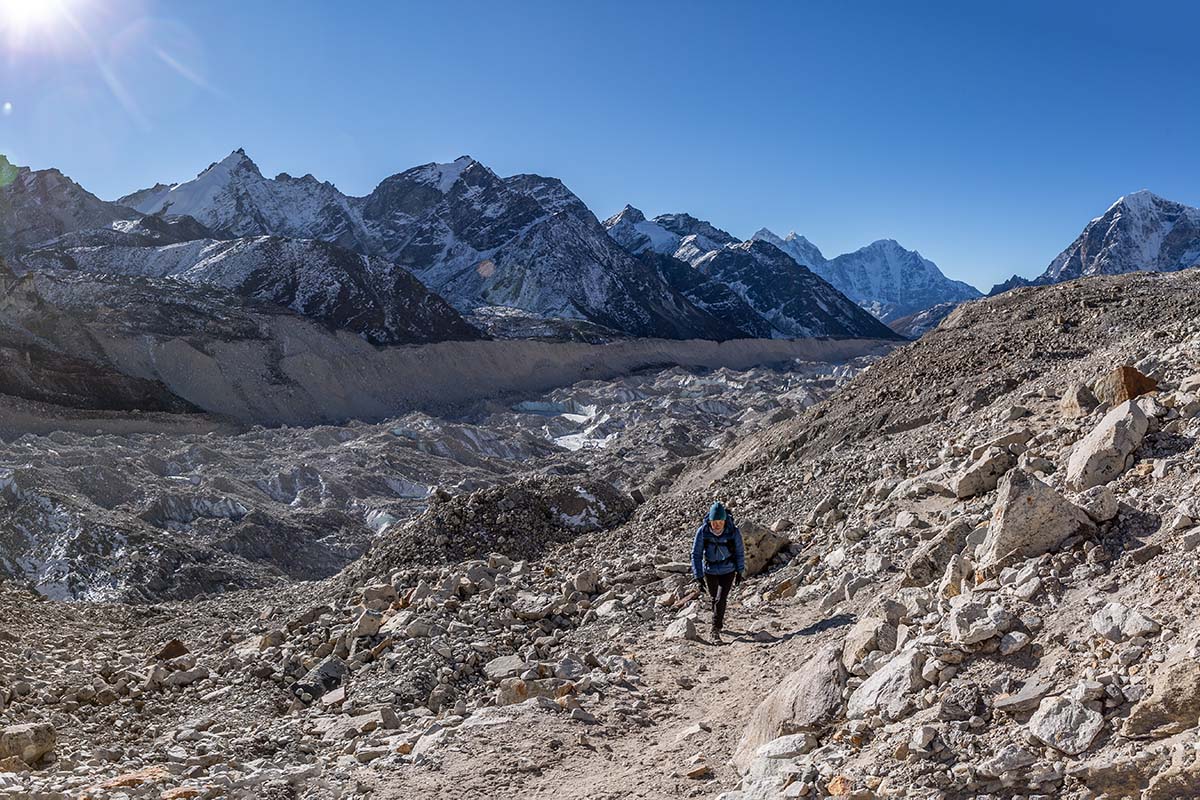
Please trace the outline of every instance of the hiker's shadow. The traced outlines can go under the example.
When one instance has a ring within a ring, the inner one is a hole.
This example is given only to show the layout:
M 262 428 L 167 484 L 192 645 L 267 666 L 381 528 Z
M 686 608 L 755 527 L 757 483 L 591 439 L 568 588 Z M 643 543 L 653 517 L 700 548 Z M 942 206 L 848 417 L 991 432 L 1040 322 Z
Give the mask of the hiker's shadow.
M 831 629 L 848 625 L 854 621 L 854 617 L 848 614 L 843 613 L 826 618 L 804 628 L 789 632 L 778 636 L 768 631 L 763 630 L 755 632 L 743 632 L 727 631 L 730 635 L 744 641 L 750 641 L 761 644 L 774 645 L 785 642 L 797 637 L 809 637 Z

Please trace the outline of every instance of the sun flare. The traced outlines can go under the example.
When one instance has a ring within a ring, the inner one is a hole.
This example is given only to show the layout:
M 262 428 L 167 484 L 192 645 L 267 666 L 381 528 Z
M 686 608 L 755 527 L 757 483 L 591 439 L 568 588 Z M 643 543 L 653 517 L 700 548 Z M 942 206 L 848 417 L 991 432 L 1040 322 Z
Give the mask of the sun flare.
M 12 44 L 16 44 L 44 39 L 52 39 L 70 27 L 74 18 L 75 7 L 79 4 L 76 0 L 0 0 L 0 33 Z

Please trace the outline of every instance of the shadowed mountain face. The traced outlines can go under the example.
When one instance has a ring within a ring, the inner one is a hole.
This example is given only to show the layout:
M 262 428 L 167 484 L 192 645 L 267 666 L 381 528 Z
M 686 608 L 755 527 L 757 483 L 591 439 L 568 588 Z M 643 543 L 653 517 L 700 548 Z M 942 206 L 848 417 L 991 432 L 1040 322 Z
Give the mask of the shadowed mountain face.
M 774 337 L 794 338 L 826 335 L 837 336 L 864 336 L 876 338 L 896 338 L 897 334 L 851 301 L 811 271 L 799 265 L 779 249 L 765 242 L 751 241 L 728 246 L 710 253 L 696 263 L 695 269 L 710 279 L 730 287 L 758 314 L 770 324 Z
M 89 228 L 106 227 L 115 222 L 136 219 L 140 214 L 119 204 L 102 201 L 55 169 L 37 170 L 12 165 L 4 156 L 0 155 L 0 255 L 7 255 L 52 239 L 65 233 Z
M 395 264 L 322 242 L 265 236 L 220 240 L 205 238 L 157 246 L 107 245 L 71 246 L 71 239 L 92 237 L 69 237 L 21 257 L 22 267 L 33 270 L 62 269 L 157 278 L 174 278 L 191 284 L 221 287 L 255 300 L 273 303 L 336 329 L 352 331 L 373 344 L 386 345 L 480 338 L 481 334 L 444 301 L 426 289 L 412 274 Z

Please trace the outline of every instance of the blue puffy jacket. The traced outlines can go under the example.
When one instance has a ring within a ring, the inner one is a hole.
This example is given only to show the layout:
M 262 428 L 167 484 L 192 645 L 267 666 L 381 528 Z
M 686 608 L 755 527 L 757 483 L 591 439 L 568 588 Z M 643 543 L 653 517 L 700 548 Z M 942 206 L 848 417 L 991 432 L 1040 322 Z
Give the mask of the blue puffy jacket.
M 723 532 L 719 536 L 713 532 L 707 519 L 696 532 L 692 549 L 692 570 L 695 578 L 702 578 L 705 574 L 724 575 L 733 572 L 743 572 L 745 568 L 743 539 L 731 515 L 727 519 Z

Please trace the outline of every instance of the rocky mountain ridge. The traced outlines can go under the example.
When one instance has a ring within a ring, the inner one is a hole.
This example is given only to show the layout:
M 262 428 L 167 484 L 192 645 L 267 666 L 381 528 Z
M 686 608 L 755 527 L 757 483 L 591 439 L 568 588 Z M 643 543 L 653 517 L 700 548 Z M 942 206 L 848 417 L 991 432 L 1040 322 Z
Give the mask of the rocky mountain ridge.
M 993 287 L 990 294 L 998 294 L 1018 286 L 1046 285 L 1087 276 L 1123 274 L 1136 271 L 1171 272 L 1200 265 L 1200 209 L 1167 200 L 1148 191 L 1142 190 L 1120 198 L 1102 215 L 1090 221 L 1077 239 L 1053 260 L 1041 275 L 1029 280 L 1015 275 L 1007 281 Z
M 504 179 L 471 157 L 413 168 L 384 179 L 367 197 L 351 197 L 309 175 L 268 177 L 239 149 L 186 182 L 154 185 L 107 204 L 47 172 L 24 171 L 2 191 L 8 222 L 37 217 L 41 206 L 80 206 L 26 229 L 11 231 L 10 245 L 19 262 L 40 268 L 110 269 L 121 274 L 176 275 L 279 303 L 298 314 L 355 331 L 377 345 L 466 338 L 478 335 L 438 303 L 439 296 L 489 334 L 503 338 L 537 336 L 600 341 L 619 336 L 722 340 L 753 335 L 762 325 L 732 326 L 713 316 L 666 280 L 662 271 L 620 248 L 581 201 L 557 179 L 522 173 Z M 720 233 L 683 214 L 669 221 L 676 233 L 666 233 L 707 247 Z M 864 316 L 838 332 L 817 330 L 819 335 L 892 336 Z M 402 272 L 413 274 L 432 294 L 423 293 Z M 28 188 L 39 181 L 42 187 L 36 202 Z
M 796 233 L 781 237 L 763 227 L 748 240 L 769 243 L 824 280 L 882 321 L 888 323 L 945 302 L 956 303 L 979 297 L 980 293 L 968 284 L 946 278 L 934 263 L 890 240 L 880 240 L 853 252 L 828 260 L 815 245 Z M 707 255 L 740 244 L 736 238 L 709 223 L 686 214 L 666 214 L 647 220 L 643 212 L 629 205 L 603 223 L 610 236 L 630 253 L 638 255 L 648 252 L 671 256 L 693 266 Z

